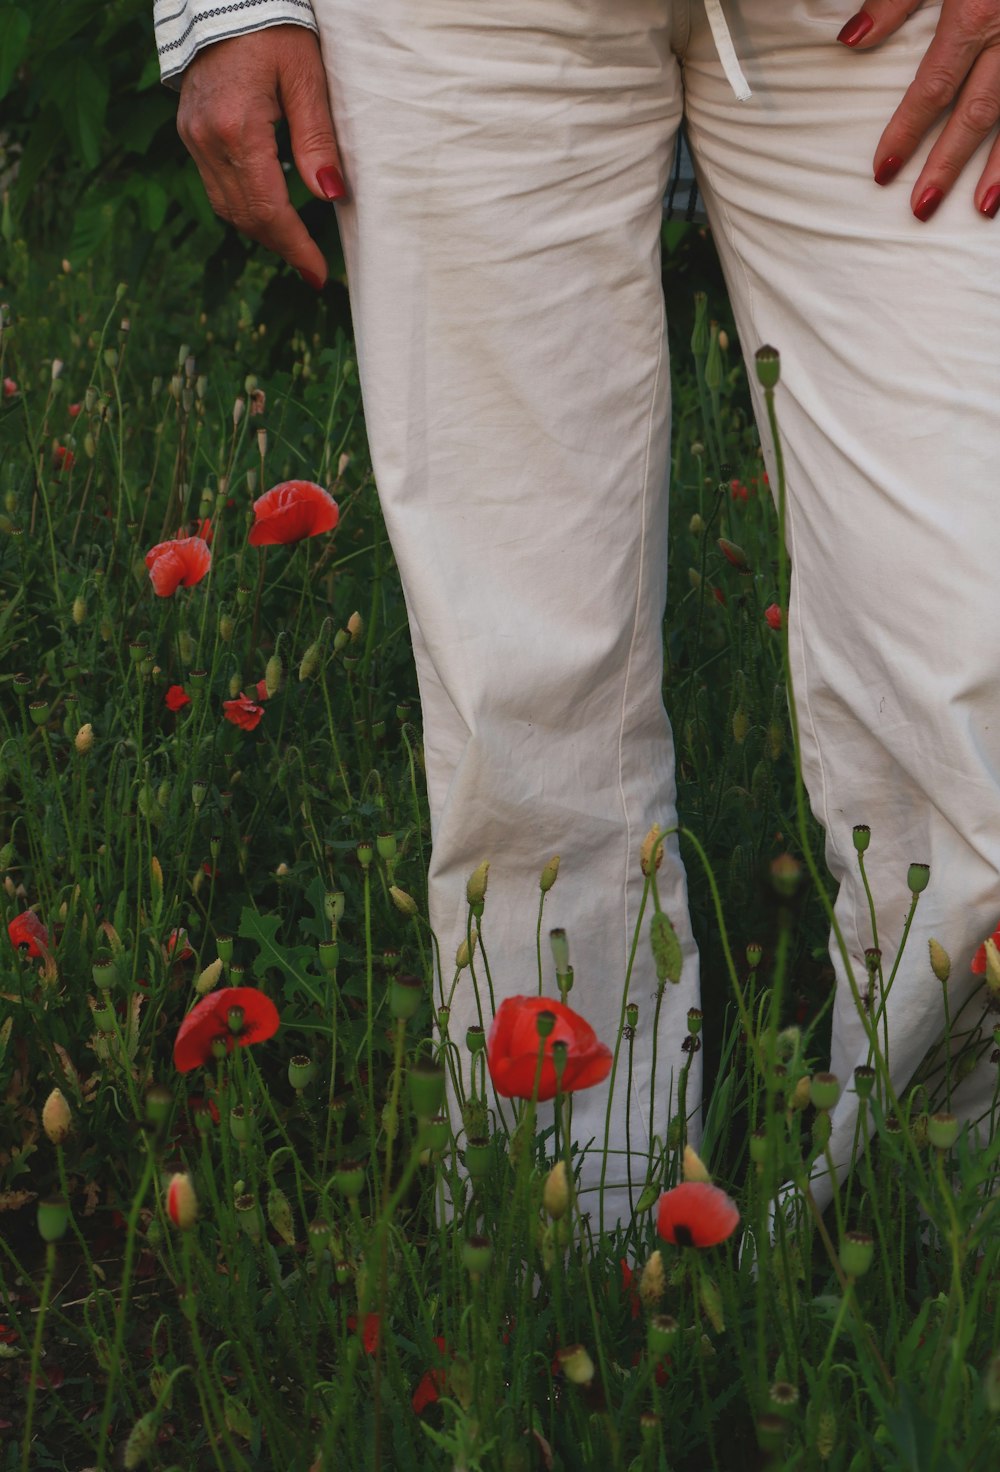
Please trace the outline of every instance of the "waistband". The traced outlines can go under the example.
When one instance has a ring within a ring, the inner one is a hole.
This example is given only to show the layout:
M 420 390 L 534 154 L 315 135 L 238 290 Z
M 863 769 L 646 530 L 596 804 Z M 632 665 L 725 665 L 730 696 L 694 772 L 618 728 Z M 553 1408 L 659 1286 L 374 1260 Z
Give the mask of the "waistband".
M 706 14 L 723 70 L 737 99 L 742 102 L 750 99 L 752 93 L 741 68 L 723 10 L 721 0 L 705 0 Z

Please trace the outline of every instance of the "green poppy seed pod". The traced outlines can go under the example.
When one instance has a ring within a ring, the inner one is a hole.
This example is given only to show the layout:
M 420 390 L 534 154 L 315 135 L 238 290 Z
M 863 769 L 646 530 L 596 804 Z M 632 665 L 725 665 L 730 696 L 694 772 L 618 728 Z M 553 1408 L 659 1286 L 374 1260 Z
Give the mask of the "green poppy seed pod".
M 475 1182 L 481 1181 L 489 1172 L 493 1157 L 493 1152 L 490 1140 L 485 1137 L 473 1137 L 467 1139 L 464 1155 L 465 1165 L 471 1179 Z
M 290 1086 L 298 1092 L 305 1090 L 311 1083 L 315 1075 L 315 1063 L 309 1055 L 299 1054 L 291 1058 L 288 1065 L 288 1078 Z
M 651 1412 L 644 1412 L 640 1415 L 639 1422 L 641 1435 L 645 1446 L 652 1448 L 659 1436 L 661 1421 L 660 1417 Z
M 669 1353 L 677 1338 L 679 1330 L 678 1322 L 671 1315 L 656 1314 L 650 1319 L 647 1329 L 647 1349 L 651 1356 L 657 1360 Z
M 544 894 L 551 890 L 557 880 L 560 864 L 560 858 L 557 854 L 551 858 L 542 869 L 539 882 L 540 891 Z
M 557 1020 L 554 1013 L 547 1010 L 537 1012 L 535 1021 L 537 1034 L 540 1040 L 545 1040 L 552 1034 Z
M 317 947 L 321 969 L 328 975 L 332 975 L 336 972 L 339 962 L 340 949 L 338 941 L 326 940 L 318 943 Z
M 45 699 L 38 699 L 29 703 L 29 714 L 32 721 L 38 727 L 44 726 L 48 721 L 51 709 L 50 702 Z
M 749 1152 L 751 1160 L 754 1164 L 763 1165 L 767 1160 L 770 1153 L 770 1146 L 766 1128 L 762 1126 L 752 1132 L 749 1138 Z
M 481 1052 L 484 1048 L 486 1043 L 485 1030 L 480 1024 L 472 1024 L 466 1031 L 466 1044 L 470 1053 L 474 1056 Z
M 960 1130 L 960 1123 L 955 1114 L 944 1112 L 939 1112 L 930 1116 L 927 1125 L 927 1134 L 930 1144 L 939 1150 L 945 1151 L 950 1149 L 956 1143 Z
M 150 1087 L 145 1096 L 144 1104 L 146 1121 L 157 1130 L 166 1124 L 171 1114 L 173 1103 L 173 1097 L 169 1089 L 165 1085 L 159 1084 Z
M 870 1097 L 875 1083 L 876 1075 L 874 1068 L 866 1065 L 860 1065 L 854 1069 L 854 1075 L 855 1092 L 859 1098 L 866 1099 Z
M 441 1113 L 445 1096 L 445 1071 L 443 1065 L 425 1059 L 415 1063 L 408 1071 L 408 1083 L 410 1102 L 414 1112 L 419 1118 L 429 1119 Z
M 229 1122 L 231 1135 L 238 1144 L 243 1145 L 249 1141 L 253 1132 L 255 1116 L 255 1111 L 242 1105 L 236 1105 L 229 1111 Z
M 334 635 L 332 645 L 334 653 L 338 654 L 351 643 L 350 636 L 345 629 L 339 629 Z
M 689 1034 L 694 1035 L 699 1035 L 702 1029 L 704 1014 L 700 1008 L 693 1007 L 688 1010 L 687 1017 L 687 1029 Z
M 270 1189 L 267 1200 L 267 1214 L 270 1225 L 287 1246 L 294 1246 L 296 1240 L 292 1210 L 287 1197 L 281 1189 L 275 1186 Z
M 376 838 L 376 850 L 379 856 L 383 861 L 390 862 L 396 858 L 398 850 L 396 835 L 391 833 L 379 833 Z
M 356 1200 L 360 1195 L 365 1183 L 365 1167 L 363 1162 L 359 1160 L 349 1160 L 341 1163 L 334 1171 L 333 1178 L 335 1187 L 340 1195 L 349 1200 Z
M 468 1238 L 463 1244 L 462 1253 L 463 1265 L 470 1274 L 478 1276 L 488 1270 L 492 1257 L 492 1247 L 489 1237 L 477 1235 Z
M 36 1218 L 38 1233 L 46 1243 L 57 1242 L 64 1236 L 69 1224 L 69 1210 L 67 1202 L 61 1198 L 50 1198 L 38 1201 Z
M 92 1005 L 94 1020 L 99 1032 L 103 1035 L 111 1035 L 116 1029 L 114 1009 L 103 994 L 101 998 Z
M 755 365 L 758 381 L 765 390 L 773 390 L 778 384 L 780 377 L 780 355 L 777 349 L 765 344 L 755 352 Z
M 148 1412 L 137 1420 L 133 1426 L 126 1441 L 123 1454 L 122 1465 L 127 1472 L 132 1472 L 146 1462 L 156 1446 L 159 1418 L 155 1412 Z
M 216 946 L 218 957 L 222 962 L 224 967 L 229 965 L 232 961 L 234 950 L 234 941 L 232 936 L 224 934 L 217 936 Z
M 72 1111 L 60 1088 L 53 1088 L 43 1107 L 41 1119 L 44 1132 L 51 1143 L 61 1145 L 69 1136 L 72 1126 Z
M 857 1231 L 849 1231 L 844 1234 L 839 1253 L 840 1264 L 846 1276 L 851 1279 L 861 1278 L 870 1268 L 874 1253 L 874 1241 L 870 1234 Z
M 342 1260 L 338 1260 L 334 1266 L 334 1272 L 336 1281 L 339 1287 L 345 1287 L 351 1281 L 351 1266 L 349 1262 Z
M 852 829 L 854 847 L 859 854 L 865 853 L 869 847 L 871 835 L 870 825 L 865 824 L 858 824 Z
M 776 1413 L 765 1413 L 757 1417 L 756 1428 L 757 1442 L 762 1452 L 772 1456 L 781 1451 L 786 1438 L 788 1427 L 784 1417 Z
M 450 1121 L 446 1115 L 437 1115 L 424 1121 L 423 1130 L 423 1138 L 427 1148 L 435 1152 L 439 1152 L 446 1149 L 451 1138 L 451 1132 Z
M 106 955 L 99 955 L 92 964 L 92 976 L 96 987 L 103 992 L 108 991 L 114 984 L 117 978 L 117 966 L 113 957 Z
M 762 947 L 759 942 L 751 942 L 747 944 L 745 953 L 746 963 L 750 970 L 755 970 L 760 964 L 762 957 Z
M 317 1260 L 323 1256 L 326 1251 L 331 1235 L 331 1228 L 327 1221 L 321 1218 L 316 1218 L 307 1225 L 307 1238 L 310 1249 Z
M 775 1414 L 786 1416 L 791 1415 L 800 1399 L 799 1392 L 796 1386 L 784 1380 L 778 1380 L 769 1387 L 769 1403 Z
M 261 1224 L 257 1201 L 254 1195 L 248 1192 L 244 1192 L 235 1197 L 234 1206 L 238 1226 L 248 1237 L 255 1244 L 259 1242 L 261 1237 Z
M 364 839 L 357 844 L 356 853 L 359 862 L 363 870 L 367 870 L 371 864 L 374 854 L 374 849 L 370 840 Z
M 810 1081 L 810 1100 L 815 1108 L 822 1111 L 827 1111 L 833 1108 L 837 1102 L 840 1092 L 839 1080 L 835 1075 L 825 1072 L 821 1072 L 813 1075 Z
M 929 882 L 930 868 L 928 864 L 923 862 L 913 862 L 908 866 L 907 881 L 908 888 L 913 896 L 920 894 L 926 889 Z
M 391 1015 L 398 1020 L 411 1020 L 416 1014 L 423 998 L 423 983 L 417 976 L 404 973 L 392 978 L 389 987 L 389 1006 Z
M 466 893 L 467 903 L 473 907 L 483 904 L 486 895 L 490 863 L 484 859 L 476 868 L 467 880 Z
M 340 891 L 332 891 L 326 893 L 324 897 L 324 910 L 326 917 L 330 923 L 336 925 L 343 918 L 346 903 L 344 894 Z
M 208 791 L 208 785 L 207 781 L 199 779 L 193 782 L 191 786 L 191 798 L 192 806 L 196 809 L 200 809 L 204 801 Z
M 947 984 L 950 976 L 951 962 L 948 954 L 940 943 L 932 937 L 928 944 L 931 969 L 935 976 L 942 985 Z
M 626 1026 L 634 1032 L 638 1024 L 639 1010 L 638 1005 L 633 1002 L 629 1002 L 626 1007 Z

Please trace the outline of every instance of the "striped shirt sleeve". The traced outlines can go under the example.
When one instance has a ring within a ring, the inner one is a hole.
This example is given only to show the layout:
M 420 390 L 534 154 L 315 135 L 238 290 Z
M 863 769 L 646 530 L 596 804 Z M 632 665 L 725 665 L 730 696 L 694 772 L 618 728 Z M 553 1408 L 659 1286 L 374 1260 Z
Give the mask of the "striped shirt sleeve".
M 162 81 L 176 88 L 181 74 L 200 48 L 208 44 L 282 23 L 299 24 L 317 32 L 317 28 L 310 0 L 154 0 L 154 25 Z

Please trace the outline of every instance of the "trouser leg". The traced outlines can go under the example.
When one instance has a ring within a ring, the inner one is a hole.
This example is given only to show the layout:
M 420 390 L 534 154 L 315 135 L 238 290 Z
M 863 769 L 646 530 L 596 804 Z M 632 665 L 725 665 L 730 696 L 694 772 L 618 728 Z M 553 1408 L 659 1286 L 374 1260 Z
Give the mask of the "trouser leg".
M 682 101 L 664 0 L 512 0 L 502 6 L 470 6 L 457 0 L 332 0 L 316 6 L 352 199 L 340 212 L 373 464 L 409 611 L 423 710 L 432 829 L 431 917 L 441 943 L 445 974 L 466 926 L 465 881 L 481 859 L 491 863 L 483 932 L 498 998 L 537 990 L 535 930 L 541 868 L 556 853 L 563 865 L 546 905 L 546 926 L 566 927 L 576 977 L 570 1001 L 613 1048 L 642 886 L 638 849 L 652 822 L 674 822 L 673 751 L 661 697 L 670 388 L 658 256 L 660 206 Z M 654 1124 L 662 1134 L 681 1062 L 686 1010 L 697 1001 L 697 966 L 676 842 L 670 841 L 660 879 L 661 898 L 681 934 L 684 980 L 667 992 L 661 1020 Z M 626 1108 L 624 1052 L 611 1113 L 611 1147 L 623 1148 L 627 1114 L 636 1151 L 648 1146 L 654 974 L 644 933 L 630 985 L 640 1011 L 630 1109 Z M 604 1140 L 606 1085 L 575 1096 L 574 1135 Z M 459 1043 L 478 1014 L 468 972 L 455 992 L 449 1031 Z M 694 1066 L 687 1101 L 696 1106 L 700 1083 Z M 555 992 L 547 953 L 545 992 Z
M 1000 234 L 971 204 L 975 162 L 929 224 L 914 220 L 907 204 L 919 158 L 889 190 L 872 184 L 874 146 L 932 37 L 940 6 L 926 3 L 879 51 L 859 58 L 834 42 L 844 9 L 836 0 L 733 0 L 725 9 L 754 98 L 739 105 L 722 74 L 700 2 L 684 56 L 686 100 L 692 145 L 745 349 L 772 342 L 783 357 L 778 403 L 789 482 L 789 546 L 793 567 L 789 632 L 804 774 L 814 811 L 826 830 L 826 858 L 840 888 L 835 910 L 862 988 L 872 932 L 852 839 L 853 824 L 871 825 L 869 865 L 883 956 L 892 964 L 908 909 L 907 868 L 911 861 L 929 862 L 931 875 L 890 996 L 889 1059 L 896 1087 L 903 1087 L 943 1029 L 942 987 L 929 968 L 928 939 L 935 936 L 952 956 L 951 1008 L 956 1013 L 974 985 L 969 958 L 1000 916 L 1000 633 L 989 602 L 1000 549 L 996 502 L 1000 441 Z M 831 1067 L 849 1087 L 854 1067 L 867 1061 L 868 1040 L 835 947 L 838 977 Z M 967 1118 L 978 1118 L 992 1099 L 997 1074 L 988 1049 L 955 1098 Z M 835 1114 L 834 1157 L 843 1162 L 852 1143 L 856 1110 L 848 1094 Z

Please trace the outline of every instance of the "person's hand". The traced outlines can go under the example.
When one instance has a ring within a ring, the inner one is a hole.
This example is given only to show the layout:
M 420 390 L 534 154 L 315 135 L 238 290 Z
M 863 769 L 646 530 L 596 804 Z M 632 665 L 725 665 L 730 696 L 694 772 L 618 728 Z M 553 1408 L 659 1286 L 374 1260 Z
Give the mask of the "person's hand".
M 1000 114 L 1000 4 L 995 0 L 944 0 L 936 32 L 913 81 L 881 137 L 874 158 L 875 182 L 889 184 L 918 148 L 921 139 L 946 108 L 954 107 L 941 133 L 931 148 L 911 195 L 911 208 L 918 219 L 929 220 L 983 141 L 996 133 Z M 858 51 L 871 48 L 899 28 L 924 0 L 865 0 L 864 7 L 845 24 L 837 39 Z M 1000 142 L 995 141 L 973 194 L 977 210 L 992 218 L 1000 211 Z
M 346 194 L 334 132 L 325 73 L 316 36 L 305 27 L 281 24 L 239 37 L 219 41 L 201 49 L 183 75 L 177 123 L 178 132 L 195 161 L 215 213 L 284 258 L 314 289 L 321 289 L 328 273 L 325 259 L 290 202 L 277 150 L 274 127 L 283 115 L 288 121 L 294 161 L 305 184 L 319 199 L 336 200 Z

